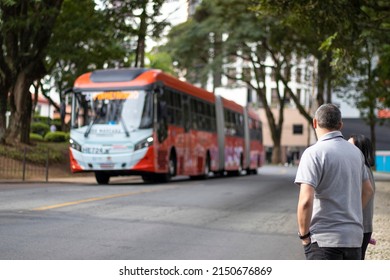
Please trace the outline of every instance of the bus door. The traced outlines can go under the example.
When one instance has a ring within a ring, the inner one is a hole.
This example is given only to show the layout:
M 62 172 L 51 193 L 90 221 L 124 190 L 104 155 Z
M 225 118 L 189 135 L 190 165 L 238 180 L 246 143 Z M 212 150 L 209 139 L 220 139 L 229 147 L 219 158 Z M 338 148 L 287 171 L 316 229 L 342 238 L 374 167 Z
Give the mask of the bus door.
M 191 148 L 191 118 L 190 114 L 191 114 L 190 100 L 188 96 L 186 95 L 182 95 L 182 99 L 183 119 L 183 126 L 184 130 L 183 135 L 183 161 L 181 165 L 183 169 L 183 173 L 186 174 L 192 173 L 192 152 L 193 152 Z

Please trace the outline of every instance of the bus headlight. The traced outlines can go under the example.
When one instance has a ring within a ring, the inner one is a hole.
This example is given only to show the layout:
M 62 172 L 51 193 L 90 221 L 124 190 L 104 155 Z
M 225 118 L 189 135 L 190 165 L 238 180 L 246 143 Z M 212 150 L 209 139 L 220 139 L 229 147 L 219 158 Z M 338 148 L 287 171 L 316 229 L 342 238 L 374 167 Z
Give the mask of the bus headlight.
M 148 147 L 152 145 L 153 143 L 153 137 L 149 137 L 145 139 L 144 139 L 136 144 L 135 145 L 134 147 L 134 151 Z
M 70 143 L 70 147 L 76 150 L 81 152 L 82 148 L 81 145 L 74 140 L 72 139 L 70 139 L 69 142 Z

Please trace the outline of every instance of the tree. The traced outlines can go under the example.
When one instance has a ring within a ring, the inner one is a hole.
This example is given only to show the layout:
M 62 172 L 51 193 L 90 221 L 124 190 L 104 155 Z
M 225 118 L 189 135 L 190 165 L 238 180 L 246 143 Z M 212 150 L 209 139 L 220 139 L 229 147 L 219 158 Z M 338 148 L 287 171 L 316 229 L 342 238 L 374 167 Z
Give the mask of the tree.
M 289 1 L 277 0 L 273 1 L 269 0 L 261 0 L 255 10 L 262 14 L 270 15 L 278 17 L 282 19 L 282 24 L 287 27 L 294 30 L 300 37 L 301 47 L 305 48 L 307 53 L 314 56 L 318 61 L 317 71 L 318 77 L 316 98 L 318 106 L 326 102 L 331 102 L 332 78 L 334 74 L 331 67 L 332 57 L 332 48 L 330 48 L 330 44 L 321 46 L 325 42 L 334 44 L 336 32 L 342 32 L 344 22 L 348 22 L 349 18 L 341 18 L 339 12 L 346 8 L 344 1 L 333 0 L 329 1 Z
M 10 0 L 8 1 L 0 1 L 0 41 L 2 49 L 0 56 L 1 77 L 0 82 L 1 98 L 0 113 L 1 111 L 0 124 L 0 141 L 3 142 L 7 139 L 14 142 L 28 143 L 29 139 L 31 112 L 32 105 L 31 96 L 29 89 L 33 81 L 41 78 L 47 73 L 43 62 L 46 52 L 46 48 L 49 42 L 55 22 L 61 8 L 63 0 L 37 0 L 33 1 L 24 0 L 14 1 Z M 7 99 L 8 93 L 11 113 L 9 130 L 2 134 L 5 129 L 4 116 L 5 112 L 4 107 L 4 103 Z
M 46 66 L 48 73 L 41 85 L 41 90 L 44 95 L 59 112 L 60 110 L 59 106 L 52 99 L 50 94 L 59 94 L 61 102 L 65 101 L 62 94 L 67 88 L 71 88 L 75 79 L 83 73 L 105 67 L 124 67 L 130 64 L 126 50 L 126 46 L 122 45 L 123 39 L 116 30 L 112 22 L 106 20 L 106 16 L 105 11 L 96 8 L 96 4 L 94 0 L 82 0 L 78 1 L 64 0 L 53 34 L 47 49 Z
M 193 19 L 173 29 L 169 35 L 170 40 L 167 45 L 167 49 L 178 63 L 178 67 L 183 67 L 189 74 L 193 71 L 200 72 L 196 66 L 200 64 L 205 71 L 201 78 L 207 77 L 211 70 L 214 77 L 217 70 L 230 79 L 239 80 L 255 91 L 260 99 L 268 121 L 274 146 L 273 149 L 272 162 L 277 163 L 281 162 L 281 140 L 285 106 L 288 96 L 295 98 L 298 106 L 305 112 L 289 86 L 289 81 L 285 74 L 287 69 L 291 69 L 291 57 L 294 51 L 299 51 L 298 37 L 294 30 L 282 25 L 280 19 L 270 16 L 262 16 L 249 9 L 254 1 L 248 0 L 244 1 L 236 0 L 215 0 L 211 1 L 203 0 Z M 232 57 L 244 59 L 253 71 L 254 76 L 238 76 L 230 74 L 226 65 L 222 67 L 222 62 L 228 62 Z M 270 100 L 267 100 L 265 78 L 266 69 L 271 69 L 275 74 L 277 89 L 276 96 L 277 104 L 270 104 Z M 278 108 L 278 118 L 274 116 L 273 107 Z M 281 89 L 282 84 L 290 94 L 285 94 Z M 265 62 L 267 58 L 271 58 L 272 63 Z M 312 119 L 307 113 L 308 118 Z
M 108 21 L 114 24 L 116 31 L 124 40 L 124 42 L 128 43 L 128 48 L 133 52 L 133 67 L 145 67 L 145 60 L 146 38 L 149 36 L 153 38 L 158 38 L 162 35 L 163 31 L 168 24 L 164 19 L 160 19 L 161 13 L 161 8 L 165 0 L 104 0 L 102 1 L 107 18 Z M 132 43 L 136 41 L 136 45 Z
M 383 89 L 382 85 L 378 82 L 377 71 L 375 71 L 375 66 L 376 54 L 375 47 L 367 42 L 366 47 L 361 49 L 361 54 L 357 60 L 356 58 L 353 66 L 354 72 L 342 77 L 342 81 L 338 89 L 340 95 L 348 100 L 361 111 L 361 115 L 366 121 L 370 128 L 372 145 L 373 145 L 374 154 L 376 150 L 376 136 L 375 129 L 377 122 L 377 118 L 375 108 L 376 108 Z
M 274 15 L 285 16 L 285 24 L 314 38 L 313 44 L 307 44 L 309 51 L 319 59 L 318 78 L 318 103 L 321 104 L 321 92 L 326 86 L 328 98 L 327 102 L 331 101 L 330 97 L 333 89 L 340 84 L 340 79 L 345 85 L 345 80 L 351 81 L 348 77 L 360 75 L 359 82 L 357 86 L 359 97 L 358 105 L 371 127 L 371 139 L 375 141 L 375 129 L 376 117 L 374 112 L 378 105 L 378 96 L 386 103 L 388 92 L 388 74 L 386 77 L 386 62 L 388 58 L 385 51 L 389 41 L 390 5 L 388 1 L 368 0 L 355 1 L 351 0 L 333 0 L 329 1 L 313 0 L 294 1 L 274 0 L 262 0 L 257 7 L 258 12 Z M 374 61 L 378 56 L 381 62 L 378 68 Z M 315 48 L 319 48 L 321 56 L 316 55 Z M 344 93 L 347 99 L 349 94 Z
M 378 78 L 377 82 L 383 87 L 383 90 L 379 98 L 381 103 L 384 108 L 380 108 L 378 109 L 390 108 L 390 44 L 384 43 L 380 48 L 379 55 L 379 59 L 377 67 L 377 74 Z
M 373 144 L 374 154 L 376 150 L 376 124 L 383 125 L 383 119 L 378 118 L 377 110 L 389 105 L 389 70 L 388 66 L 389 60 L 389 48 L 390 30 L 388 26 L 390 13 L 390 5 L 385 5 L 381 2 L 364 1 L 360 8 L 360 12 L 365 14 L 366 18 L 361 27 L 358 43 L 353 51 L 353 55 L 349 63 L 351 70 L 347 72 L 338 79 L 338 89 L 342 96 L 347 100 L 353 100 L 360 112 L 362 117 L 370 127 L 370 137 Z
M 210 70 L 209 66 L 210 56 L 209 50 L 211 47 L 209 36 L 210 30 L 201 26 L 194 19 L 189 19 L 189 20 L 172 28 L 168 34 L 168 41 L 166 45 L 160 47 L 160 51 L 165 51 L 171 56 L 175 65 L 177 72 L 178 70 L 177 76 L 185 76 L 186 80 L 191 83 L 199 83 L 201 87 L 205 87 L 207 82 L 208 76 Z

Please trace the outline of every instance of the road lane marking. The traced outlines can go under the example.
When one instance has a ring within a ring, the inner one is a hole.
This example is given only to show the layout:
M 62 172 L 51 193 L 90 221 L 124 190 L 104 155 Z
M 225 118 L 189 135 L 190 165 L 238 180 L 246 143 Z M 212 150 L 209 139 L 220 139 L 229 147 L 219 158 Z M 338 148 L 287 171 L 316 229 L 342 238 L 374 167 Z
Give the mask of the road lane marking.
M 32 211 L 42 211 L 60 208 L 75 205 L 91 202 L 116 198 L 129 196 L 147 193 L 157 192 L 160 191 L 176 188 L 179 186 L 169 186 L 171 187 L 167 187 L 158 189 L 152 189 L 140 191 L 136 191 L 126 193 L 109 195 L 106 196 L 96 197 L 85 199 L 67 202 L 56 204 L 33 208 Z

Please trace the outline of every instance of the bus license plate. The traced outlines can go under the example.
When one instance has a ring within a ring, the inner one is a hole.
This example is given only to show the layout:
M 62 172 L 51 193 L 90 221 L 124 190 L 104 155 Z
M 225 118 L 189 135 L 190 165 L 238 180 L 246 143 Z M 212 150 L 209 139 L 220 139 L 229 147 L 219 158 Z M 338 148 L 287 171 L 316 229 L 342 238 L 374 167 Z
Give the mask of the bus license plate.
M 83 151 L 84 153 L 93 154 L 107 154 L 109 153 L 109 149 L 101 147 L 83 147 Z

